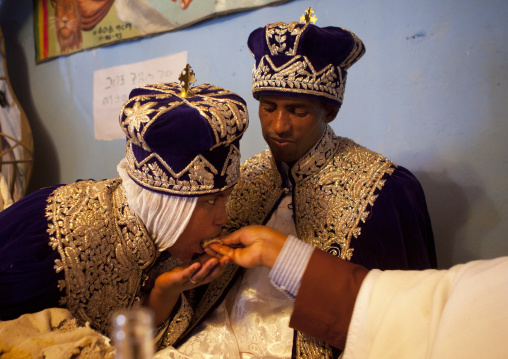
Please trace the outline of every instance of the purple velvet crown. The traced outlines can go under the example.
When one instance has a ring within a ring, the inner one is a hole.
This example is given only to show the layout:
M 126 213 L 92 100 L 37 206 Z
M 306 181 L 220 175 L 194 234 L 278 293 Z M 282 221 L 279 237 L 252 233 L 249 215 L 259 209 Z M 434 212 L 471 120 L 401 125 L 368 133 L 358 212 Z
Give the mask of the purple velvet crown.
M 313 24 L 289 23 L 270 23 L 265 27 L 254 30 L 250 35 L 248 41 L 248 46 L 256 61 L 253 71 L 253 95 L 257 100 L 262 95 L 293 96 L 314 98 L 331 104 L 339 108 L 343 100 L 347 71 L 365 52 L 364 44 L 356 35 L 349 31 L 338 27 L 327 27 L 321 28 Z
M 193 96 L 183 98 L 179 96 L 182 89 L 178 83 L 161 83 L 133 89 L 120 114 L 120 125 L 127 136 L 126 155 L 129 176 L 140 185 L 152 191 L 183 196 L 198 196 L 222 191 L 232 186 L 238 181 L 240 160 L 239 142 L 248 125 L 248 115 L 245 102 L 241 97 L 225 89 L 208 84 L 202 84 L 191 89 Z

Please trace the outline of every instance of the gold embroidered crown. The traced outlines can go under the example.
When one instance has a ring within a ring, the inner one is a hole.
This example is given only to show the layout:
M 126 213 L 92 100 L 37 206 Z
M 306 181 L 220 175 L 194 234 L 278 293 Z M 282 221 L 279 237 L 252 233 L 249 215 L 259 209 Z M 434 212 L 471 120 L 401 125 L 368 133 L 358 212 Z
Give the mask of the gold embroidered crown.
M 248 46 L 255 59 L 255 63 L 253 71 L 253 95 L 257 100 L 262 95 L 297 96 L 315 98 L 338 107 L 342 105 L 347 74 L 347 70 L 362 57 L 365 52 L 365 47 L 362 41 L 354 34 L 348 30 L 338 27 L 327 27 L 321 28 L 310 23 L 318 19 L 310 7 L 301 18 L 305 23 L 293 22 L 289 23 L 279 22 L 269 24 L 262 28 L 258 28 L 251 33 L 248 40 Z
M 207 83 L 192 88 L 188 85 L 195 81 L 194 74 L 189 66 L 184 69 L 183 86 L 177 83 L 161 83 L 139 87 L 132 90 L 120 113 L 120 124 L 127 137 L 126 154 L 129 176 L 140 185 L 152 191 L 184 196 L 208 194 L 224 190 L 232 186 L 238 181 L 240 159 L 239 142 L 248 125 L 248 115 L 245 101 L 239 96 L 227 90 Z

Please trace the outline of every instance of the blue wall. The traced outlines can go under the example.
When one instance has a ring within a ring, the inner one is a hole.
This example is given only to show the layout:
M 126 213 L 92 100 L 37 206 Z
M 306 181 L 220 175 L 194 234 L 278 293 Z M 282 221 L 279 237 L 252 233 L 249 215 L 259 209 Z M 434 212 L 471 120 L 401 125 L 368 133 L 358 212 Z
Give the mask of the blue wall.
M 297 20 L 309 5 L 316 11 L 319 26 L 338 25 L 354 31 L 366 44 L 367 54 L 350 69 L 344 104 L 332 126 L 337 134 L 349 137 L 410 169 L 421 181 L 426 193 L 434 228 L 440 266 L 445 267 L 468 260 L 508 255 L 508 41 L 508 3 L 504 0 L 392 0 L 384 1 L 294 0 L 284 4 L 214 19 L 183 30 L 67 56 L 36 65 L 35 60 L 32 0 L 2 0 L 0 4 L 0 23 L 5 35 L 9 75 L 15 92 L 31 122 L 37 152 L 32 189 L 61 182 L 68 183 L 80 178 L 108 178 L 116 176 L 116 165 L 123 156 L 124 140 L 100 141 L 94 139 L 92 98 L 93 94 L 93 72 L 98 69 L 127 64 L 185 51 L 200 83 L 208 82 L 230 89 L 247 99 L 250 111 L 251 125 L 241 145 L 244 159 L 264 149 L 257 116 L 257 104 L 250 94 L 250 75 L 254 64 L 245 40 L 252 30 L 269 22 Z

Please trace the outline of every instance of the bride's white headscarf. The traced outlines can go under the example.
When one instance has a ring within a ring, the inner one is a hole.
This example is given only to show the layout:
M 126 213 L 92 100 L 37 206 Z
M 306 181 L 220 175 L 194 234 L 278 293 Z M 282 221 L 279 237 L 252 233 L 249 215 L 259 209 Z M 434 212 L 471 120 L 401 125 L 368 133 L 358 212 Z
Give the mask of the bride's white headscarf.
M 225 89 L 207 83 L 189 88 L 190 83 L 183 81 L 184 85 L 178 82 L 151 84 L 135 88 L 130 93 L 120 112 L 119 123 L 126 136 L 125 157 L 117 167 L 125 188 L 127 202 L 135 214 L 142 220 L 160 252 L 172 247 L 188 225 L 199 196 L 209 195 L 230 188 L 238 182 L 240 173 L 240 140 L 248 125 L 248 114 L 245 101 L 238 95 Z M 182 73 L 185 78 L 194 78 L 194 73 L 188 64 Z
M 120 161 L 117 167 L 118 173 L 122 179 L 128 205 L 142 220 L 160 252 L 170 248 L 176 241 L 186 227 L 191 217 L 197 201 L 197 196 L 177 196 L 166 194 L 157 193 L 143 188 L 131 179 L 127 172 L 127 162 L 125 158 Z

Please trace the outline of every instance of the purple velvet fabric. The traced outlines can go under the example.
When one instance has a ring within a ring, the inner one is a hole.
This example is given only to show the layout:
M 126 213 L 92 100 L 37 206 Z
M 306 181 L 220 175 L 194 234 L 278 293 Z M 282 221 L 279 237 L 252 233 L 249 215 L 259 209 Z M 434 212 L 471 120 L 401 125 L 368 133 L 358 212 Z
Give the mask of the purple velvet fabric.
M 0 320 L 7 320 L 16 318 L 21 314 L 37 312 L 46 308 L 59 306 L 58 302 L 62 294 L 57 288 L 58 280 L 63 278 L 63 273 L 56 273 L 54 269 L 55 259 L 59 258 L 58 252 L 53 250 L 49 245 L 48 224 L 45 214 L 46 200 L 57 186 L 39 190 L 30 194 L 0 213 Z
M 377 191 L 379 195 L 374 204 L 370 209 L 370 214 L 365 224 L 360 224 L 361 230 L 360 237 L 352 239 L 350 247 L 354 249 L 353 256 L 351 262 L 360 264 L 370 269 L 377 268 L 386 270 L 391 269 L 424 269 L 437 267 L 437 261 L 433 233 L 424 193 L 420 183 L 412 173 L 403 167 L 398 166 L 392 175 L 385 175 L 386 182 L 381 191 Z
M 350 54 L 355 45 L 352 34 L 348 31 L 339 27 L 325 27 L 321 28 L 313 24 L 309 24 L 302 34 L 297 44 L 296 55 L 305 56 L 311 61 L 317 71 L 321 70 L 328 65 L 340 66 Z M 271 53 L 266 40 L 266 27 L 262 27 L 253 31 L 249 36 L 248 41 L 248 45 L 255 59 L 257 65 L 262 57 Z M 287 55 L 269 56 L 276 66 L 280 66 L 293 59 L 295 56 Z M 293 48 L 295 44 L 294 38 L 287 36 L 284 42 L 286 45 L 286 49 Z M 301 29 L 306 25 L 298 23 L 295 27 Z
M 262 96 L 278 96 L 301 97 L 316 99 L 340 108 L 347 76 L 347 70 L 365 54 L 365 46 L 359 38 L 348 30 L 338 27 L 325 27 L 321 28 L 312 24 L 286 23 L 273 23 L 252 31 L 247 42 L 249 48 L 255 60 L 255 71 L 253 75 L 253 95 L 257 100 Z M 326 87 L 332 88 L 336 91 L 333 96 Z M 257 77 L 258 72 L 263 75 L 263 80 Z M 300 78 L 302 82 L 293 80 Z
M 248 125 L 248 119 L 245 101 L 239 96 L 225 89 L 208 84 L 202 84 L 191 89 L 193 95 L 184 99 L 179 96 L 182 89 L 178 83 L 161 83 L 133 89 L 120 114 L 120 125 L 125 133 L 127 141 L 126 155 L 129 165 L 129 175 L 140 185 L 152 191 L 182 196 L 207 194 L 212 191 L 218 192 L 231 186 L 230 172 L 223 170 L 232 161 L 239 161 L 240 139 Z M 181 189 L 181 182 L 196 183 L 200 173 L 191 169 L 199 166 L 194 162 L 199 154 L 216 169 L 210 170 L 208 165 L 199 164 L 213 177 L 213 188 L 186 190 Z M 231 150 L 237 151 L 238 159 L 229 156 Z M 152 178 L 161 183 L 153 183 Z M 129 157 L 131 152 L 135 160 Z

